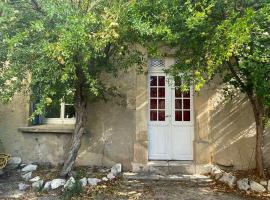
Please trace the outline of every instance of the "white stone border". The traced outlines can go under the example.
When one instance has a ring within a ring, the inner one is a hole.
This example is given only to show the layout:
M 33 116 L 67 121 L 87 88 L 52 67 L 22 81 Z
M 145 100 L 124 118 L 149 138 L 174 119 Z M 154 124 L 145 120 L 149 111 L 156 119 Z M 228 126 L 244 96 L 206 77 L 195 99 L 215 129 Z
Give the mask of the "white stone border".
M 33 191 L 41 191 L 39 190 L 46 191 L 52 190 L 63 187 L 65 189 L 71 189 L 76 182 L 74 178 L 72 177 L 71 177 L 67 180 L 59 178 L 48 181 L 44 184 L 44 181 L 37 176 L 37 177 L 32 178 L 32 172 L 36 170 L 38 166 L 36 165 L 31 164 L 24 166 L 21 171 L 21 175 L 24 180 L 32 182 L 32 188 Z M 122 166 L 120 163 L 116 163 L 111 169 L 107 176 L 102 178 L 103 179 L 93 178 L 87 178 L 85 177 L 79 180 L 79 181 L 83 187 L 88 186 L 86 185 L 95 186 L 99 183 L 104 182 L 115 179 L 122 171 Z M 20 191 L 24 191 L 29 189 L 31 186 L 28 184 L 23 183 L 19 183 L 18 187 Z
M 258 193 L 262 193 L 267 191 L 270 192 L 270 179 L 267 183 L 267 181 L 260 181 L 260 183 L 259 183 L 255 181 L 247 179 L 249 178 L 244 178 L 237 180 L 237 178 L 230 173 L 225 172 L 215 165 L 213 165 L 211 171 L 211 176 L 216 180 L 224 183 L 230 187 L 232 188 L 236 187 L 240 190 L 245 191 L 248 193 L 250 193 L 250 191 Z

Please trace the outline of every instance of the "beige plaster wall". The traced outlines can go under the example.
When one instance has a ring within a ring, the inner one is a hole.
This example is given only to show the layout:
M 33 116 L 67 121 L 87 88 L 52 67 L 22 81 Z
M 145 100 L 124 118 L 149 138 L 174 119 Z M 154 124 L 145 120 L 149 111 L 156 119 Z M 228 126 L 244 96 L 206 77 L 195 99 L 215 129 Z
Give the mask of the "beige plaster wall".
M 29 108 L 27 106 L 26 102 L 26 98 L 20 95 L 17 95 L 11 103 L 12 104 L 4 105 L 0 104 L 0 140 L 2 141 L 3 145 L 5 151 L 11 153 L 15 155 L 22 155 L 22 151 L 20 147 L 22 142 L 24 142 L 24 138 L 22 135 L 18 135 L 17 128 L 20 126 L 26 126 L 27 124 L 27 120 Z
M 120 92 L 122 97 L 112 98 L 107 102 L 101 101 L 88 105 L 88 113 L 87 128 L 89 132 L 83 140 L 81 151 L 80 150 L 77 164 L 82 165 L 89 165 L 89 164 L 110 166 L 117 162 L 122 163 L 125 169 L 131 169 L 131 163 L 133 159 L 133 149 L 136 125 L 135 106 L 136 79 L 135 72 L 131 70 L 129 73 L 121 73 L 117 79 L 111 79 L 106 77 L 109 83 L 117 86 Z
M 115 79 L 105 76 L 104 77 L 109 83 L 118 87 L 122 97 L 112 98 L 106 102 L 100 102 L 90 103 L 88 107 L 88 120 L 87 125 L 88 133 L 83 136 L 82 144 L 76 164 L 79 165 L 105 165 L 110 166 L 116 162 L 121 162 L 125 170 L 143 168 L 148 162 L 147 108 L 148 107 L 147 92 L 147 73 L 140 74 L 136 74 L 135 70 L 131 70 L 127 73 L 119 74 L 119 77 Z M 232 166 L 237 169 L 245 169 L 254 167 L 255 127 L 253 115 L 250 105 L 247 99 L 242 95 L 237 94 L 232 100 L 225 100 L 222 95 L 221 86 L 217 86 L 218 84 L 207 85 L 198 93 L 194 94 L 194 115 L 195 119 L 194 130 L 194 163 L 201 164 L 213 162 L 226 166 Z M 68 146 L 71 134 L 55 133 L 20 133 L 17 128 L 28 125 L 29 106 L 26 98 L 18 94 L 10 105 L 0 105 L 0 140 L 2 141 L 5 151 L 15 156 L 21 156 L 26 163 L 31 161 L 42 162 L 50 162 L 55 165 L 62 163 Z M 268 155 L 270 154 L 270 134 L 267 133 L 265 139 L 265 163 L 270 166 L 270 160 Z
M 225 166 L 232 167 L 236 169 L 245 169 L 254 168 L 255 164 L 254 159 L 255 137 L 255 126 L 253 114 L 250 103 L 246 97 L 238 92 L 236 90 L 232 99 L 225 99 L 223 93 L 222 86 L 218 84 L 212 84 L 204 87 L 199 93 L 195 95 L 195 133 L 196 131 L 194 144 L 196 149 L 195 154 L 197 163 L 205 163 L 206 161 L 216 163 Z
M 88 133 L 84 134 L 76 165 L 106 165 L 110 166 L 117 162 L 122 162 L 124 169 L 131 169 L 131 163 L 133 160 L 133 150 L 135 137 L 136 121 L 135 105 L 136 99 L 135 95 L 136 91 L 136 78 L 134 69 L 126 73 L 122 73 L 116 78 L 111 79 L 108 75 L 103 77 L 112 85 L 117 86 L 122 97 L 111 97 L 107 102 L 101 101 L 89 103 L 88 108 L 88 118 L 87 125 Z M 71 137 L 71 133 L 23 133 L 17 130 L 20 127 L 24 127 L 28 126 L 29 108 L 29 104 L 28 99 L 18 94 L 11 103 L 7 105 L 0 105 L 0 140 L 2 141 L 5 152 L 12 154 L 14 156 L 20 156 L 26 162 L 41 162 L 39 163 L 49 162 L 55 165 L 63 163 L 65 153 L 67 152 L 69 143 Z M 56 128 L 66 128 L 66 125 L 57 125 Z
M 148 136 L 147 131 L 148 101 L 148 93 L 147 84 L 148 86 L 147 78 L 147 74 L 145 73 L 140 73 L 142 74 L 136 74 L 136 131 L 134 147 L 134 158 L 132 164 L 132 169 L 135 171 L 139 171 L 143 170 L 144 171 L 148 161 Z M 144 70 L 146 72 L 146 66 Z
M 25 162 L 35 161 L 36 162 L 47 162 L 49 161 L 55 164 L 56 163 L 63 160 L 62 155 L 64 152 L 64 145 L 62 145 L 66 140 L 67 135 L 40 134 L 25 134 L 18 131 L 18 127 L 24 127 L 28 126 L 29 109 L 28 100 L 24 96 L 20 95 L 16 95 L 14 99 L 10 104 L 6 105 L 0 105 L 0 139 L 3 143 L 4 151 L 14 156 L 18 156 L 22 157 Z

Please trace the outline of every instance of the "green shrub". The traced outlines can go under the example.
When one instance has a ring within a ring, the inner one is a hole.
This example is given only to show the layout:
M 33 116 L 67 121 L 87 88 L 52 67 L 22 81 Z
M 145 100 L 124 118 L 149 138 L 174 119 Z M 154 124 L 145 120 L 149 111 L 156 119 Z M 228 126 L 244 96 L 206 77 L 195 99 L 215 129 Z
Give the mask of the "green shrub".
M 79 195 L 81 192 L 82 194 L 83 189 L 81 184 L 79 180 L 75 180 L 75 182 L 71 188 L 66 188 L 64 192 L 61 197 L 61 200 L 69 200 L 73 197 Z

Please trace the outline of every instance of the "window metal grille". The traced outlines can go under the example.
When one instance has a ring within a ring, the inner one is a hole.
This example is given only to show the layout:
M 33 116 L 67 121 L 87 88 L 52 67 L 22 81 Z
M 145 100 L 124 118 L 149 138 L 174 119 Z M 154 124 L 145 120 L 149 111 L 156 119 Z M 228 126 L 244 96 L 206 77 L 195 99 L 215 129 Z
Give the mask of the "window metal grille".
M 153 68 L 164 68 L 165 67 L 165 63 L 164 59 L 151 59 L 150 62 L 150 67 Z

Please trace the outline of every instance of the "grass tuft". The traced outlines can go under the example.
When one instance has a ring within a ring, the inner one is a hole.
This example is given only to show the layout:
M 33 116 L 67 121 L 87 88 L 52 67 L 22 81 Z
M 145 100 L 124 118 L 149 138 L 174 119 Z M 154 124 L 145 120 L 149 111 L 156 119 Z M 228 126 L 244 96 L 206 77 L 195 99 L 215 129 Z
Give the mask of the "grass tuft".
M 61 196 L 61 200 L 70 200 L 72 197 L 77 196 L 84 191 L 83 190 L 83 189 L 81 184 L 79 180 L 75 180 L 75 182 L 71 188 L 66 188 Z

